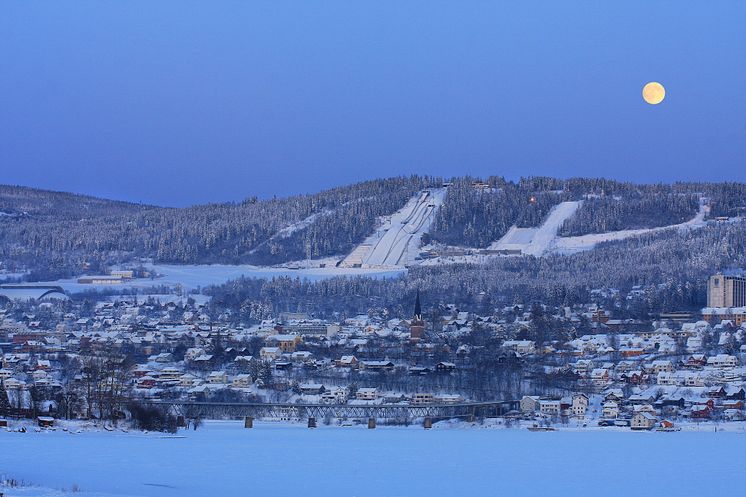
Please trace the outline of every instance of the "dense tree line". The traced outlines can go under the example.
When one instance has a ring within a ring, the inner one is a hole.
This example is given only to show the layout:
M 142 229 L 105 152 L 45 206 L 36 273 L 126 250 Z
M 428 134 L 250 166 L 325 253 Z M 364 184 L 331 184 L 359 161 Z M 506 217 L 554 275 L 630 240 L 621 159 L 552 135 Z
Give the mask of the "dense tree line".
M 558 255 L 540 258 L 528 257 L 510 257 L 496 258 L 486 264 L 454 264 L 411 268 L 406 276 L 392 279 L 364 277 L 337 277 L 315 282 L 285 277 L 266 280 L 244 278 L 205 290 L 213 298 L 211 304 L 213 313 L 229 312 L 237 321 L 246 321 L 282 311 L 305 311 L 328 317 L 337 313 L 352 315 L 382 308 L 393 317 L 409 317 L 415 292 L 420 289 L 424 301 L 432 305 L 440 303 L 455 303 L 469 309 L 499 304 L 529 304 L 537 300 L 554 306 L 594 302 L 593 289 L 617 289 L 624 293 L 636 287 L 641 290 L 639 298 L 622 302 L 630 316 L 641 316 L 667 310 L 696 309 L 706 304 L 706 279 L 713 272 L 734 267 L 746 267 L 746 222 L 733 223 L 711 223 L 702 228 L 688 231 L 670 230 L 604 244 L 593 250 L 572 255 Z
M 711 207 L 711 216 L 716 217 L 723 216 L 727 217 L 746 216 L 746 184 L 729 182 L 731 183 L 708 184 L 702 185 L 700 189 L 707 198 Z
M 637 191 L 630 195 L 623 197 L 615 196 L 593 197 L 585 199 L 573 217 L 566 221 L 560 230 L 561 236 L 575 236 L 593 233 L 602 233 L 629 229 L 650 228 L 682 223 L 694 217 L 699 207 L 699 197 L 694 194 L 675 194 L 646 189 Z

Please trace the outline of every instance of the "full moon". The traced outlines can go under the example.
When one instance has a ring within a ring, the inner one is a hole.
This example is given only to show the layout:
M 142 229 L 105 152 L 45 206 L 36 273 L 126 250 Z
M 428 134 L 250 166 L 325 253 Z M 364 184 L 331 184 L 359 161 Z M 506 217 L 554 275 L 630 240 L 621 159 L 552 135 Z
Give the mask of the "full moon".
M 664 100 L 665 96 L 665 88 L 660 83 L 656 82 L 648 82 L 644 87 L 642 93 L 643 98 L 648 104 L 655 105 L 660 103 Z

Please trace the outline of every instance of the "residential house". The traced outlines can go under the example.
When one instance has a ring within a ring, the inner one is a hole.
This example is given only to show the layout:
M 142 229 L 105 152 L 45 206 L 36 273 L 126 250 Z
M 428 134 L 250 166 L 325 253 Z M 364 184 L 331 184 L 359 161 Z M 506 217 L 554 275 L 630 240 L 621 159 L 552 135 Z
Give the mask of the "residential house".
M 213 384 L 228 384 L 228 374 L 224 371 L 214 371 L 209 374 L 207 379 L 208 383 Z
M 503 347 L 510 349 L 521 355 L 529 355 L 535 353 L 535 342 L 530 340 L 507 340 L 503 342 Z
M 706 365 L 707 361 L 707 357 L 703 354 L 693 354 L 689 356 L 684 364 L 686 367 L 693 368 L 700 368 Z
M 554 416 L 555 415 L 559 415 L 561 412 L 561 400 L 545 400 L 543 399 L 539 401 L 539 411 L 543 414 Z
M 279 359 L 282 355 L 282 350 L 278 347 L 262 347 L 260 350 L 260 357 L 264 360 L 270 360 L 270 361 Z
M 603 403 L 602 408 L 602 417 L 608 419 L 616 419 L 619 415 L 620 409 L 619 411 L 619 406 L 616 402 L 612 401 L 608 401 Z
M 348 394 L 345 388 L 338 387 L 334 387 L 329 389 L 322 393 L 320 399 L 321 403 L 328 404 L 343 404 L 347 402 Z
M 633 414 L 631 422 L 631 428 L 635 430 L 650 430 L 655 426 L 657 421 L 655 416 L 651 413 L 646 411 L 638 411 Z
M 707 365 L 718 368 L 730 368 L 738 366 L 739 362 L 737 357 L 732 355 L 726 354 L 719 354 L 712 357 L 707 358 Z
M 436 366 L 436 370 L 439 372 L 448 372 L 453 371 L 456 369 L 456 365 L 454 363 L 450 362 L 439 362 Z
M 621 375 L 621 380 L 632 385 L 642 385 L 645 381 L 645 376 L 643 372 L 639 370 L 635 370 L 637 371 L 632 371 L 625 373 Z
M 277 347 L 283 352 L 294 352 L 299 344 L 301 343 L 301 338 L 299 335 L 280 334 L 267 337 L 267 343 L 273 344 Z
M 303 363 L 311 361 L 313 358 L 313 354 L 308 351 L 296 351 L 291 354 L 291 360 L 295 362 Z
M 664 371 L 660 371 L 657 375 L 657 384 L 664 386 L 676 386 L 678 383 L 678 379 L 676 374 L 671 372 Z
M 394 369 L 394 364 L 390 361 L 360 361 L 360 365 L 361 369 L 372 370 L 378 370 L 389 371 Z
M 570 408 L 570 412 L 573 416 L 578 417 L 584 417 L 586 413 L 589 406 L 589 399 L 587 395 L 580 393 L 572 395 L 572 403 Z
M 590 378 L 592 383 L 596 386 L 605 386 L 609 381 L 609 370 L 604 368 L 596 368 L 591 371 Z
M 735 386 L 728 386 L 726 389 L 726 393 L 725 398 L 729 400 L 746 400 L 746 391 L 743 387 Z
M 335 361 L 335 366 L 337 367 L 356 368 L 358 364 L 358 359 L 353 355 L 344 355 L 339 359 Z
M 520 402 L 520 408 L 521 412 L 533 412 L 539 410 L 539 404 L 540 396 L 524 396 Z
M 656 375 L 661 372 L 674 372 L 674 366 L 670 360 L 654 360 L 649 367 L 650 371 Z
M 232 380 L 232 388 L 250 388 L 253 383 L 251 374 L 239 374 L 234 376 Z
M 301 394 L 308 395 L 317 395 L 322 394 L 325 390 L 324 384 L 310 383 L 302 383 L 298 385 L 298 389 Z
M 700 374 L 696 372 L 688 372 L 683 375 L 683 385 L 689 387 L 700 387 L 704 386 L 704 381 Z
M 377 388 L 358 388 L 356 395 L 357 400 L 364 400 L 369 401 L 378 399 L 379 394 Z
M 624 394 L 622 389 L 614 388 L 616 389 L 611 389 L 607 391 L 603 399 L 605 401 L 612 401 L 618 403 L 622 402 L 624 398 Z
M 411 399 L 411 404 L 416 405 L 421 405 L 432 404 L 434 400 L 434 397 L 432 393 L 415 393 Z

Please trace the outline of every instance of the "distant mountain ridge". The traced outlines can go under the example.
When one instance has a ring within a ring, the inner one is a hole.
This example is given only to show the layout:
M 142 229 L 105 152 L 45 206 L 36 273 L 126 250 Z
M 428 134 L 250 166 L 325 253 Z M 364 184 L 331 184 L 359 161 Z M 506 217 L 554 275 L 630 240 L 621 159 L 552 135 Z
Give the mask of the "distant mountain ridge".
M 248 263 L 264 265 L 332 256 L 345 256 L 375 230 L 381 218 L 397 211 L 422 190 L 444 186 L 443 178 L 411 176 L 372 180 L 311 194 L 264 200 L 249 198 L 242 202 L 200 205 L 182 208 L 169 208 L 101 199 L 89 196 L 14 186 L 0 186 L 0 268 L 32 268 L 41 272 L 34 277 L 58 277 L 79 273 L 83 260 L 94 269 L 144 258 L 171 263 Z M 449 179 L 444 202 L 435 215 L 434 222 L 422 242 L 465 247 L 485 248 L 505 235 L 511 227 L 537 227 L 553 207 L 563 201 L 582 201 L 581 207 L 560 227 L 560 235 L 571 236 L 626 229 L 649 228 L 681 223 L 694 217 L 701 201 L 708 202 L 710 217 L 746 215 L 746 183 L 684 183 L 641 185 L 598 178 L 562 179 L 532 176 L 514 182 L 495 176 L 486 179 L 463 177 Z

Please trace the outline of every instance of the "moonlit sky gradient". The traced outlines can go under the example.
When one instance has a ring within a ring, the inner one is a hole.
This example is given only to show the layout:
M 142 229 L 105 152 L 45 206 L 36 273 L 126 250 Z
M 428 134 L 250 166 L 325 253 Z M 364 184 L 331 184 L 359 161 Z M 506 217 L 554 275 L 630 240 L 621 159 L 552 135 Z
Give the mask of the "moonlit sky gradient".
M 308 192 L 365 179 L 414 173 L 441 175 L 504 175 L 605 176 L 641 182 L 687 180 L 746 180 L 746 3 L 742 0 L 700 1 L 434 1 L 219 1 L 157 0 L 37 2 L 8 0 L 0 3 L 0 182 L 173 206 Z M 656 107 L 645 104 L 640 92 L 647 81 L 660 81 L 667 89 L 666 101 Z

